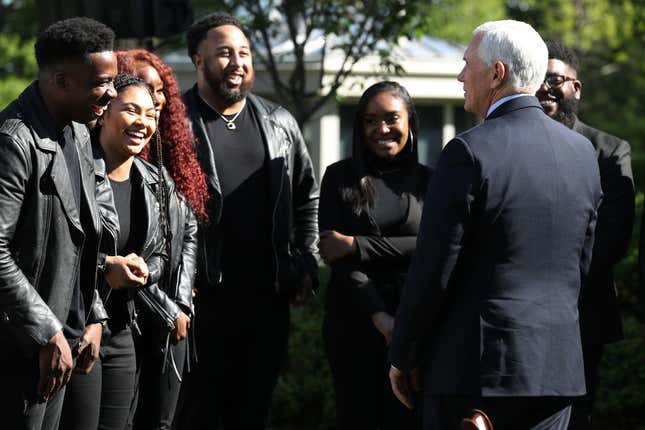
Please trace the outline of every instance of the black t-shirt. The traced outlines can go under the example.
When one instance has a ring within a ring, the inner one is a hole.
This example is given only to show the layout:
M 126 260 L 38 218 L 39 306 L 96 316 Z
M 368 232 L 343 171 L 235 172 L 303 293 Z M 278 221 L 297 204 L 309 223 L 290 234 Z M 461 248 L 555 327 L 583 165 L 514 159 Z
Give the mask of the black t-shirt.
M 117 241 L 117 250 L 119 255 L 123 255 L 122 252 L 130 236 L 131 211 L 132 187 L 131 179 L 129 178 L 123 181 L 117 181 L 110 179 L 110 184 L 113 191 L 115 206 L 118 215 L 119 223 L 119 235 Z
M 59 141 L 66 163 L 70 179 L 71 189 L 78 214 L 81 215 L 81 179 L 80 166 L 72 129 L 68 126 L 66 126 L 60 136 Z M 76 345 L 85 327 L 85 310 L 84 301 L 80 289 L 80 274 L 77 272 L 75 276 L 74 286 L 68 316 L 63 329 L 64 335 L 72 347 Z
M 271 243 L 272 209 L 269 193 L 268 156 L 256 116 L 251 104 L 247 102 L 234 121 L 236 129 L 230 130 L 220 116 L 201 99 L 200 109 L 212 147 L 223 198 L 221 229 L 223 237 L 222 268 L 224 284 L 231 283 L 247 286 L 267 287 L 273 275 L 274 259 Z M 227 115 L 228 120 L 236 115 Z
M 116 209 L 119 221 L 119 236 L 117 240 L 117 255 L 125 256 L 133 252 L 139 254 L 141 246 L 140 239 L 141 235 L 145 233 L 145 224 L 140 215 L 145 211 L 143 207 L 143 196 L 138 195 L 140 188 L 133 185 L 132 177 L 122 181 L 115 181 L 110 179 Z M 130 321 L 130 311 L 127 303 L 131 293 L 126 289 L 112 290 L 109 301 L 105 305 L 109 317 L 108 324 L 111 330 L 115 332 L 123 329 Z

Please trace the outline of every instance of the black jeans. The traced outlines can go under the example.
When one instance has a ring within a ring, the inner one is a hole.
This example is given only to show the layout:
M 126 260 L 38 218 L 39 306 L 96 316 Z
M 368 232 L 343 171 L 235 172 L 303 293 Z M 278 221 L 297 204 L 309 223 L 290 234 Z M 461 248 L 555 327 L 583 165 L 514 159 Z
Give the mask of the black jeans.
M 130 327 L 117 331 L 113 331 L 101 349 L 101 358 L 96 362 L 92 371 L 89 375 L 74 374 L 68 386 L 68 391 L 65 401 L 63 416 L 61 422 L 61 430 L 84 430 L 97 428 L 101 430 L 123 430 L 127 422 L 133 397 L 134 397 L 136 365 L 134 343 Z
M 167 356 L 167 368 L 164 373 L 164 353 L 168 332 L 157 328 L 143 326 L 143 335 L 134 334 L 137 357 L 137 378 L 135 400 L 130 414 L 135 418 L 129 423 L 129 427 L 138 430 L 167 430 L 171 428 L 181 387 L 180 377 L 182 377 L 186 358 L 186 338 L 174 345 L 169 341 L 169 347 L 173 354 Z
M 195 326 L 197 341 L 198 361 L 190 375 L 190 383 L 184 391 L 187 396 L 182 402 L 185 406 L 174 427 L 194 430 L 222 428 L 226 430 L 265 429 L 273 391 L 277 382 L 279 371 L 285 359 L 289 325 L 289 305 L 286 298 L 275 295 L 270 287 L 265 291 L 249 293 L 248 286 L 229 285 L 229 289 L 221 288 L 207 295 L 203 293 L 198 297 Z
M 336 424 L 338 430 L 358 430 L 362 429 L 403 430 L 421 429 L 420 415 L 413 411 L 409 411 L 393 394 L 389 381 L 389 364 L 387 358 L 387 347 L 383 336 L 374 326 L 370 318 L 358 308 L 353 315 L 334 315 L 326 314 L 323 329 L 324 344 L 332 375 L 334 385 L 336 412 Z
M 41 402 L 37 400 L 36 392 L 39 375 L 38 354 L 28 357 L 21 356 L 17 348 L 13 347 L 10 341 L 2 340 L 3 351 L 0 355 L 0 377 L 2 381 L 2 389 L 0 389 L 0 427 L 14 430 L 58 430 L 59 422 L 65 394 L 65 387 L 47 402 Z

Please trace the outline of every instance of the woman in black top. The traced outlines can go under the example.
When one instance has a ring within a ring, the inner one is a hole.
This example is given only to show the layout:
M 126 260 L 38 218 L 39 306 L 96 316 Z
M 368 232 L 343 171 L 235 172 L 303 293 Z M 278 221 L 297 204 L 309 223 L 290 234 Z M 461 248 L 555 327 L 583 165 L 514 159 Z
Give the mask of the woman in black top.
M 162 161 L 168 172 L 164 177 L 169 186 L 168 201 L 164 202 L 168 220 L 167 245 L 168 264 L 156 295 L 144 295 L 144 290 L 140 291 L 136 299 L 142 336 L 135 335 L 138 370 L 137 396 L 131 412 L 130 425 L 139 430 L 165 430 L 171 428 L 185 370 L 190 370 L 191 356 L 196 351 L 193 347 L 193 336 L 188 337 L 191 319 L 194 315 L 193 288 L 196 271 L 197 237 L 197 222 L 205 224 L 207 220 L 206 203 L 208 196 L 206 177 L 201 168 L 194 149 L 195 143 L 175 77 L 171 69 L 154 53 L 141 49 L 116 52 L 119 72 L 132 74 L 139 77 L 152 87 L 158 116 L 158 131 L 161 138 L 160 145 L 150 145 L 142 150 L 140 156 L 156 165 Z
M 154 289 L 163 272 L 164 254 L 163 238 L 164 224 L 158 202 L 164 187 L 159 177 L 157 168 L 136 157 L 156 132 L 156 114 L 151 89 L 141 79 L 128 75 L 118 75 L 113 82 L 118 95 L 111 103 L 92 132 L 95 155 L 95 168 L 99 173 L 104 167 L 113 192 L 115 212 L 109 213 L 102 207 L 102 217 L 117 220 L 117 225 L 111 235 L 103 234 L 101 248 L 110 255 L 121 255 L 143 264 L 145 270 L 132 275 L 148 278 L 143 290 Z M 100 358 L 88 375 L 74 375 L 67 389 L 60 429 L 108 429 L 121 430 L 125 428 L 134 394 L 136 363 L 132 330 L 138 330 L 133 298 L 138 290 L 134 289 L 111 290 L 107 284 L 101 288 L 101 295 L 109 317 L 107 325 L 110 332 L 103 336 Z
M 411 99 L 405 88 L 394 82 L 380 82 L 367 89 L 360 99 L 354 123 L 352 157 L 329 165 L 322 179 L 319 212 L 320 242 L 319 247 L 322 258 L 332 268 L 331 280 L 327 291 L 326 310 L 323 332 L 328 359 L 331 367 L 336 397 L 338 429 L 397 429 L 420 428 L 420 420 L 395 399 L 389 387 L 387 353 L 400 294 L 411 257 L 414 252 L 426 186 L 431 170 L 419 163 L 417 153 L 418 119 Z

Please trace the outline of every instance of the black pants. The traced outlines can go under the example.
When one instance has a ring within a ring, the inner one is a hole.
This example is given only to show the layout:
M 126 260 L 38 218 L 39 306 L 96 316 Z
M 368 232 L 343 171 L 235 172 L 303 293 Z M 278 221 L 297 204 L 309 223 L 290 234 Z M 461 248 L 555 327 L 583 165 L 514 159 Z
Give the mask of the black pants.
M 389 384 L 389 364 L 387 358 L 387 348 L 383 335 L 374 327 L 370 317 L 357 309 L 352 315 L 341 315 L 326 314 L 323 328 L 323 333 L 326 352 L 332 374 L 335 394 L 337 430 L 382 429 L 421 429 L 420 415 L 408 410 L 394 395 Z
M 572 397 L 491 397 L 485 398 L 451 397 L 427 397 L 423 399 L 423 428 L 427 430 L 454 430 L 460 428 L 461 419 L 466 416 L 471 409 L 479 409 L 485 412 L 490 419 L 495 430 L 566 430 L 569 422 L 572 401 Z
M 3 349 L 0 355 L 0 377 L 2 381 L 2 389 L 0 389 L 0 427 L 14 430 L 55 430 L 59 428 L 59 422 L 65 394 L 65 387 L 47 402 L 38 402 L 36 394 L 39 375 L 38 354 L 28 357 L 21 356 L 17 348 L 13 347 L 10 342 L 2 339 L 2 345 Z
M 113 332 L 101 349 L 101 359 L 97 362 L 89 375 L 74 374 L 69 384 L 61 424 L 61 430 L 84 430 L 97 428 L 101 430 L 123 430 L 126 425 L 134 395 L 136 366 L 134 342 L 129 327 L 121 330 Z
M 186 398 L 182 399 L 184 406 L 174 427 L 195 430 L 221 428 L 227 430 L 265 429 L 273 391 L 277 382 L 279 371 L 285 359 L 289 324 L 289 305 L 287 299 L 275 295 L 270 287 L 265 291 L 249 291 L 248 286 L 229 285 L 207 295 L 203 292 L 198 296 L 195 325 L 197 344 L 198 361 L 190 375 L 190 381 L 185 390 Z
M 0 377 L 2 388 L 0 392 L 0 428 L 4 429 L 29 430 L 54 430 L 58 429 L 66 386 L 62 388 L 53 398 L 46 402 L 40 402 L 36 393 L 40 374 L 37 352 L 29 356 L 24 356 L 22 352 L 9 336 L 0 336 L 0 344 L 2 348 L 0 355 Z
M 570 430 L 587 430 L 592 428 L 592 413 L 598 379 L 598 372 L 605 346 L 601 344 L 587 343 L 583 341 L 583 352 L 585 379 L 587 394 L 574 399 L 569 427 Z
M 135 399 L 131 413 L 135 420 L 130 420 L 128 427 L 138 430 L 167 430 L 171 428 L 181 387 L 181 382 L 186 356 L 186 340 L 182 340 L 175 345 L 169 342 L 168 345 L 172 353 L 167 355 L 167 367 L 164 372 L 164 353 L 168 331 L 143 326 L 143 336 L 134 334 L 137 357 L 137 378 Z

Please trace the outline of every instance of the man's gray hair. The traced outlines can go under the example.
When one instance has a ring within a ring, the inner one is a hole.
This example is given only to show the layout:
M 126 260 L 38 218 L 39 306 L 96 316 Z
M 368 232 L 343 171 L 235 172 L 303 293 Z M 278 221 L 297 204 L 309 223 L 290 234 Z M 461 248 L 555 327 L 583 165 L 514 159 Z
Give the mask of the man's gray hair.
M 479 58 L 489 67 L 497 61 L 501 61 L 508 69 L 509 84 L 518 92 L 533 94 L 538 90 L 545 77 L 548 60 L 548 51 L 546 45 L 540 35 L 527 23 L 511 20 L 489 21 L 477 27 L 473 32 L 473 36 L 481 35 L 478 51 Z

